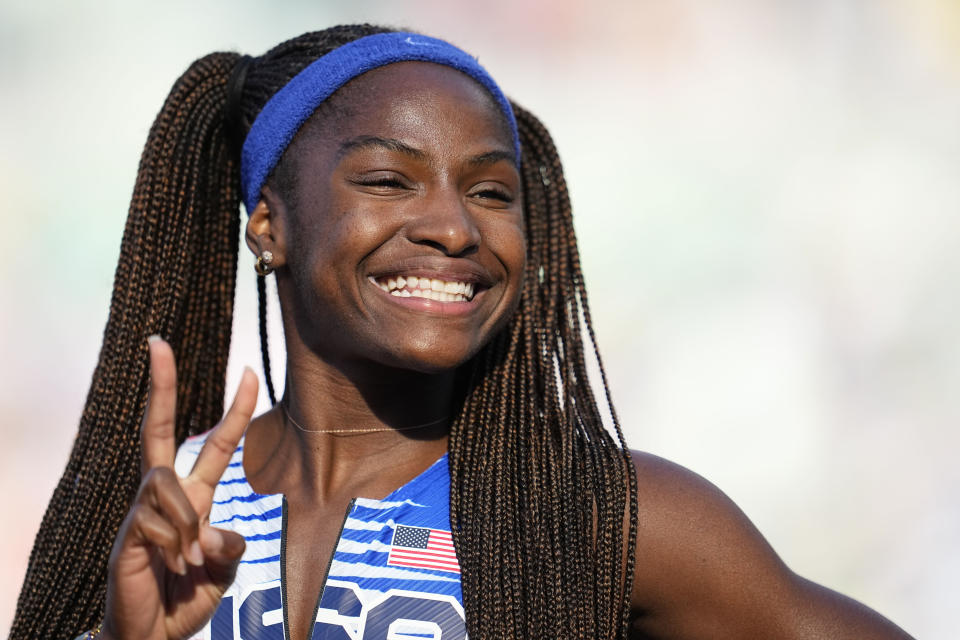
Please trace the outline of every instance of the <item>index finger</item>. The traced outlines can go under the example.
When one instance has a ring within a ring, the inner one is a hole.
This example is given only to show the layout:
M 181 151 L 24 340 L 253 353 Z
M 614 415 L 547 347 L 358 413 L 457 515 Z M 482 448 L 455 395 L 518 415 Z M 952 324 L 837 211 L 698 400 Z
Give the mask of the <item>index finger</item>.
M 233 402 L 220 424 L 210 432 L 198 456 L 190 473 L 190 477 L 198 480 L 212 488 L 216 487 L 230 462 L 256 407 L 258 386 L 257 377 L 248 366 L 244 371 Z
M 150 389 L 141 434 L 142 456 L 143 471 L 162 466 L 173 467 L 175 456 L 176 380 L 175 358 L 171 346 L 158 336 L 152 336 L 148 338 L 150 359 Z

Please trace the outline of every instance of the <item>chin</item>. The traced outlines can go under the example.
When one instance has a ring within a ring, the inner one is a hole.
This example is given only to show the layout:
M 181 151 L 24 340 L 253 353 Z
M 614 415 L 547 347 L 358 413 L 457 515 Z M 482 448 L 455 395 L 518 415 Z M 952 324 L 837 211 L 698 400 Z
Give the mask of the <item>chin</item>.
M 483 344 L 466 348 L 461 345 L 454 349 L 445 349 L 435 344 L 425 348 L 404 349 L 391 352 L 387 359 L 389 364 L 397 368 L 424 374 L 442 374 L 454 371 L 470 360 L 481 348 Z
M 444 359 L 430 358 L 413 358 L 411 357 L 399 359 L 396 365 L 399 368 L 418 373 L 432 375 L 438 375 L 453 372 L 470 360 L 470 356 Z

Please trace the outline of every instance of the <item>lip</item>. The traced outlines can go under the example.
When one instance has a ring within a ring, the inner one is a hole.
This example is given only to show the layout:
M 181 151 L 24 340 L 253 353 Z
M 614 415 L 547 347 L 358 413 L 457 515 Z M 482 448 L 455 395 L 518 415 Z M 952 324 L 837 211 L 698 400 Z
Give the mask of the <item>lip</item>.
M 392 261 L 387 265 L 371 270 L 364 279 L 380 295 L 385 297 L 392 303 L 406 309 L 444 316 L 461 316 L 470 314 L 480 305 L 486 293 L 495 283 L 495 278 L 481 265 L 469 259 L 428 256 L 408 258 Z M 396 276 L 436 279 L 471 284 L 476 288 L 473 297 L 467 301 L 450 302 L 433 300 L 429 298 L 396 296 L 384 291 L 376 280 Z
M 366 282 L 378 294 L 391 303 L 410 310 L 450 317 L 467 315 L 477 309 L 488 289 L 479 289 L 469 301 L 453 302 L 447 302 L 418 297 L 406 297 L 396 296 L 386 292 L 369 277 Z
M 366 274 L 368 278 L 378 279 L 398 275 L 422 278 L 438 279 L 446 281 L 459 281 L 476 285 L 479 289 L 484 290 L 493 286 L 495 279 L 485 267 L 471 260 L 456 258 L 417 257 L 391 261 L 389 265 L 372 270 Z

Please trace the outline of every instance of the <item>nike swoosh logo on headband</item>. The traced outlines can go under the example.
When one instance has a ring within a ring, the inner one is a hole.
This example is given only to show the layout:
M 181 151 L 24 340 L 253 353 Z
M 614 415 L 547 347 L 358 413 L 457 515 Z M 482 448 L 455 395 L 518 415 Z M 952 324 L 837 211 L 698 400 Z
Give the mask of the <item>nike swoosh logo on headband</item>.
M 404 41 L 408 44 L 418 46 L 437 46 L 432 43 L 420 41 L 414 41 L 412 36 L 408 36 Z

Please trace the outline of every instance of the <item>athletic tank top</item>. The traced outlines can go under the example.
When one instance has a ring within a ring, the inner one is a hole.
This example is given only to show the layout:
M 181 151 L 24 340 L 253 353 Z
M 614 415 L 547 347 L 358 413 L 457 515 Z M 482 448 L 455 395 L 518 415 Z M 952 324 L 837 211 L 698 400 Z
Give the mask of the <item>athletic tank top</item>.
M 459 569 L 450 532 L 448 463 L 446 454 L 424 472 L 380 501 L 355 497 L 347 511 L 333 557 L 326 570 L 326 579 L 317 607 L 312 640 L 462 640 L 466 638 Z M 240 532 L 247 542 L 235 579 L 209 623 L 193 638 L 197 640 L 286 640 L 281 584 L 286 506 L 283 494 L 256 494 L 248 483 L 242 468 L 242 440 L 215 490 L 210 517 L 211 526 Z M 179 449 L 175 467 L 181 477 L 188 474 L 204 442 L 206 434 L 188 439 Z

